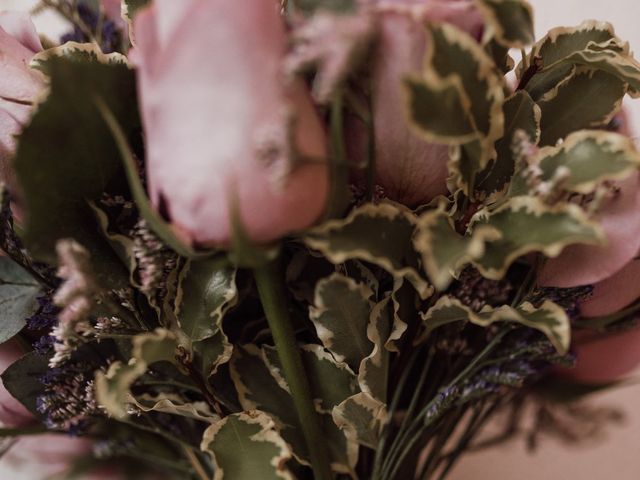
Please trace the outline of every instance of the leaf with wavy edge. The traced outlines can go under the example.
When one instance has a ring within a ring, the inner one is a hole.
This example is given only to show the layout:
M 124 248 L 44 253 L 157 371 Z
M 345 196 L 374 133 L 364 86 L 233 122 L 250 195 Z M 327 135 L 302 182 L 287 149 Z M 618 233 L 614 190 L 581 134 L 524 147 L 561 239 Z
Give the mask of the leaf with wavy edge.
M 207 428 L 203 435 L 201 446 L 201 450 L 210 453 L 216 466 L 213 480 L 231 480 L 282 479 L 291 480 L 295 478 L 285 465 L 293 456 L 290 448 L 280 435 L 275 424 L 269 415 L 258 410 L 250 410 L 244 412 L 231 414 Z
M 425 329 L 419 340 L 423 340 L 434 330 L 441 326 L 458 321 L 468 321 L 474 324 L 485 327 L 501 321 L 518 323 L 538 330 L 544 333 L 559 352 L 564 354 L 568 351 L 570 343 L 571 327 L 570 320 L 563 308 L 547 299 L 539 308 L 535 308 L 531 303 L 525 302 L 515 308 L 506 305 L 496 308 L 486 306 L 479 312 L 475 312 L 454 297 L 442 296 L 428 311 L 421 314 Z
M 391 296 L 388 296 L 373 306 L 367 327 L 367 337 L 373 345 L 371 353 L 361 361 L 358 371 L 358 383 L 362 391 L 367 393 L 381 402 L 386 403 L 389 370 L 390 352 L 384 347 L 392 332 L 394 317 L 394 307 Z
M 487 26 L 489 30 L 489 35 L 494 36 L 499 43 L 507 47 L 520 49 L 534 42 L 535 38 L 533 23 L 533 10 L 530 4 L 524 0 L 478 0 L 476 3 L 484 15 Z
M 535 164 L 541 169 L 541 181 L 550 181 L 561 168 L 567 172 L 567 178 L 560 184 L 563 190 L 584 194 L 592 193 L 605 180 L 622 180 L 640 168 L 640 155 L 631 139 L 623 135 L 611 132 L 599 131 L 579 131 L 568 136 L 562 144 L 556 147 L 547 147 L 540 149 L 531 162 Z
M 427 32 L 429 39 L 423 75 L 428 79 L 431 74 L 443 79 L 459 79 L 462 89 L 470 103 L 465 106 L 470 114 L 477 133 L 476 139 L 480 144 L 479 164 L 482 169 L 491 157 L 495 157 L 494 142 L 503 135 L 504 123 L 502 108 L 504 97 L 504 80 L 496 71 L 494 62 L 475 39 L 450 24 L 428 25 Z M 430 114 L 438 117 L 435 111 Z
M 503 137 L 496 142 L 497 158 L 489 163 L 486 169 L 478 174 L 475 180 L 475 189 L 482 192 L 486 196 L 503 191 L 511 180 L 515 171 L 515 162 L 512 145 L 516 131 L 521 130 L 525 132 L 532 144 L 537 144 L 541 135 L 540 127 L 541 111 L 525 90 L 516 92 L 504 102 L 503 109 L 505 120 L 505 132 Z
M 367 327 L 373 306 L 371 298 L 373 294 L 371 290 L 363 284 L 359 284 L 349 277 L 336 273 L 319 281 L 316 286 L 314 305 L 310 307 L 310 318 L 316 329 L 318 337 L 326 348 L 331 351 L 336 358 L 347 363 L 353 371 L 357 371 L 360 362 L 369 355 L 373 346 L 367 338 Z
M 241 406 L 246 409 L 259 409 L 273 415 L 282 436 L 291 447 L 297 460 L 306 465 L 308 456 L 305 441 L 300 428 L 299 421 L 288 387 L 273 357 L 272 364 L 267 360 L 268 353 L 251 344 L 235 348 L 230 362 L 230 372 Z M 327 413 L 323 413 L 323 408 L 317 408 L 320 414 L 323 432 L 330 441 L 328 441 L 333 470 L 340 473 L 351 473 L 357 460 L 357 451 L 355 460 L 351 455 L 352 451 L 347 444 L 347 439 L 333 423 Z M 328 385 L 311 383 L 321 390 L 313 393 L 314 398 L 326 398 L 322 391 Z M 315 352 L 305 352 L 303 348 L 303 356 L 307 362 L 314 362 Z M 335 396 L 337 391 L 333 391 L 327 398 Z M 344 369 L 339 373 L 343 380 Z M 317 406 L 322 406 L 322 402 L 317 402 Z
M 145 394 L 135 397 L 130 392 L 126 397 L 128 402 L 143 412 L 149 412 L 153 411 L 176 415 L 210 423 L 217 421 L 221 418 L 212 412 L 209 406 L 206 402 L 198 401 L 187 401 L 178 395 L 167 393 L 161 393 L 154 395 Z
M 307 232 L 302 240 L 310 247 L 319 251 L 332 263 L 339 264 L 351 259 L 367 261 L 386 270 L 397 278 L 404 278 L 411 283 L 422 298 L 428 298 L 432 293 L 432 288 L 420 274 L 419 257 L 413 246 L 411 239 L 413 235 L 417 217 L 408 208 L 396 203 L 386 201 L 378 204 L 366 204 L 353 210 L 346 218 L 329 221 Z
M 127 405 L 130 392 L 130 386 L 141 376 L 145 373 L 150 365 L 156 362 L 164 361 L 175 362 L 178 345 L 175 335 L 168 330 L 159 328 L 154 331 L 137 335 L 132 340 L 132 353 L 128 365 L 119 361 L 112 363 L 106 373 L 97 371 L 95 381 L 96 399 L 101 406 L 105 408 L 108 414 L 116 418 L 125 418 L 127 414 Z
M 24 269 L 7 256 L 1 256 L 0 262 L 0 343 L 7 341 L 20 332 L 25 326 L 28 318 L 38 311 L 39 304 L 37 298 L 43 294 L 41 285 Z
M 419 219 L 416 234 L 414 238 L 414 246 L 422 255 L 423 265 L 430 279 L 437 289 L 441 291 L 447 288 L 453 278 L 453 272 L 471 261 L 482 257 L 485 251 L 485 243 L 490 240 L 498 240 L 502 235 L 492 227 L 487 225 L 479 226 L 466 235 L 460 235 L 456 230 L 444 203 L 440 203 L 438 208 L 423 213 Z
M 473 217 L 469 226 L 471 230 L 487 225 L 496 230 L 501 236 L 497 239 L 492 239 L 485 244 L 484 254 L 471 262 L 485 277 L 496 280 L 501 279 L 511 264 L 519 257 L 531 252 L 540 252 L 549 257 L 557 257 L 566 246 L 577 243 L 598 245 L 604 243 L 604 235 L 600 226 L 590 220 L 584 211 L 576 205 L 565 203 L 549 206 L 536 197 L 523 196 L 512 198 L 493 211 L 482 210 Z
M 541 145 L 552 145 L 569 134 L 582 129 L 600 127 L 606 125 L 620 109 L 622 100 L 627 90 L 627 85 L 617 77 L 601 70 L 594 70 L 579 66 L 572 75 L 564 80 L 553 90 L 547 93 L 538 103 L 541 110 Z
M 366 393 L 363 392 L 350 397 L 333 409 L 333 418 L 335 423 L 343 430 L 349 441 L 355 443 L 366 446 L 373 449 L 377 449 L 380 434 L 383 427 L 388 422 L 388 416 L 385 404 L 375 399 Z

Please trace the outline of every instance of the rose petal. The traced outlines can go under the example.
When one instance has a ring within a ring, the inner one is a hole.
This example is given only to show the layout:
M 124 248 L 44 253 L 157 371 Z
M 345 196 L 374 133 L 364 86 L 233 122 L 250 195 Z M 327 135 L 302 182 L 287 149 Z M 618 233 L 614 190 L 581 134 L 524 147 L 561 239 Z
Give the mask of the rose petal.
M 577 343 L 574 347 L 577 357 L 576 367 L 572 369 L 563 369 L 560 373 L 564 376 L 580 382 L 597 384 L 609 382 L 619 379 L 633 370 L 640 362 L 640 327 L 630 331 L 594 338 L 583 342 Z
M 0 27 L 9 35 L 19 42 L 26 48 L 30 50 L 31 56 L 43 50 L 43 48 L 35 27 L 28 14 L 21 12 L 0 12 Z
M 634 260 L 612 276 L 596 284 L 592 295 L 588 300 L 581 304 L 580 309 L 583 316 L 590 317 L 608 315 L 616 312 L 631 304 L 640 297 L 640 260 Z
M 566 288 L 581 285 L 595 284 L 616 273 L 635 257 L 640 248 L 640 184 L 638 176 L 634 175 L 620 183 L 620 193 L 605 204 L 596 216 L 595 220 L 603 227 L 607 240 L 607 246 L 572 245 L 566 248 L 559 257 L 548 260 L 543 268 L 539 278 L 540 285 Z
M 296 169 L 281 189 L 273 183 L 271 169 L 258 157 L 258 137 L 284 125 L 286 105 L 295 107 L 296 135 L 300 150 L 313 157 L 325 158 L 324 133 L 306 94 L 284 87 L 279 66 L 286 48 L 284 26 L 274 4 L 269 2 L 193 0 L 183 17 L 173 19 L 173 27 L 161 26 L 153 16 L 169 3 L 163 1 L 135 18 L 135 34 L 138 44 L 139 86 L 147 144 L 147 155 L 150 195 L 155 205 L 166 210 L 172 222 L 195 243 L 227 243 L 230 238 L 230 198 L 237 197 L 242 220 L 253 239 L 260 242 L 271 240 L 311 224 L 322 213 L 328 189 L 327 168 L 325 164 L 306 164 Z M 158 38 L 173 28 L 173 33 L 165 51 L 158 50 Z

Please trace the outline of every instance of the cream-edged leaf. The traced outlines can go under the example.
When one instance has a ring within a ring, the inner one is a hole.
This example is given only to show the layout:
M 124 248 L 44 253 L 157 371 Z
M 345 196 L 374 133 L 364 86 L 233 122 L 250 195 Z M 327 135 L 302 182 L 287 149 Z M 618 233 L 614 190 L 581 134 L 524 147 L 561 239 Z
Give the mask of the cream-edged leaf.
M 342 429 L 349 440 L 373 449 L 377 449 L 380 434 L 383 427 L 388 422 L 388 416 L 385 404 L 375 399 L 368 394 L 363 392 L 350 397 L 333 409 L 333 418 L 336 424 Z
M 415 214 L 402 205 L 387 201 L 377 204 L 366 204 L 355 209 L 344 219 L 331 220 L 307 232 L 303 241 L 310 247 L 321 252 L 332 263 L 339 264 L 351 259 L 367 261 L 386 270 L 397 278 L 405 278 L 413 285 L 422 298 L 427 298 L 432 292 L 432 288 L 420 274 L 419 257 L 412 244 L 412 238 L 417 218 Z
M 495 37 L 500 44 L 513 48 L 523 48 L 532 43 L 535 39 L 533 23 L 533 11 L 531 5 L 525 0 L 478 0 L 477 3 L 481 10 L 484 14 L 489 34 Z

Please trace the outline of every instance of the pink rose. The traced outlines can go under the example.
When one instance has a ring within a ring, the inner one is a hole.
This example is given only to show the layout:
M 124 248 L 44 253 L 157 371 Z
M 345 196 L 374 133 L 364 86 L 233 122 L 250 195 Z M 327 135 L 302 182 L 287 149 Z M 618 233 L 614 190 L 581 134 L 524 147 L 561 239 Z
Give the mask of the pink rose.
M 156 0 L 151 7 L 139 13 L 134 20 L 134 34 L 137 46 L 133 61 L 137 62 L 142 115 L 146 134 L 148 183 L 152 202 L 168 219 L 186 242 L 201 244 L 226 244 L 231 238 L 230 214 L 231 204 L 236 198 L 243 224 L 255 241 L 266 242 L 308 226 L 317 220 L 323 212 L 328 191 L 325 134 L 303 83 L 286 84 L 280 68 L 287 49 L 285 27 L 275 2 L 243 0 Z M 288 163 L 303 156 L 315 161 L 298 164 L 283 178 Z
M 44 86 L 44 79 L 40 72 L 29 67 L 29 62 L 35 54 L 41 51 L 42 47 L 34 26 L 27 14 L 14 12 L 2 12 L 0 16 L 0 69 L 2 73 L 0 77 L 0 177 L 15 194 L 16 188 L 16 182 L 11 167 L 11 159 L 15 150 L 15 137 L 29 119 L 34 101 L 43 90 Z
M 373 93 L 373 111 L 375 134 L 376 181 L 385 188 L 386 194 L 392 199 L 411 206 L 425 203 L 439 194 L 446 194 L 447 163 L 449 158 L 447 146 L 430 143 L 421 138 L 410 129 L 404 109 L 404 94 L 401 80 L 408 75 L 419 73 L 422 69 L 427 45 L 425 26 L 427 22 L 449 22 L 479 40 L 483 30 L 482 18 L 473 1 L 461 0 L 405 0 L 385 1 L 379 0 L 378 5 L 379 33 L 372 71 Z
M 592 284 L 594 288 L 591 297 L 580 305 L 580 312 L 583 317 L 590 318 L 616 314 L 640 299 L 640 225 L 640 175 L 634 174 L 618 184 L 619 192 L 607 200 L 594 219 L 602 225 L 607 237 L 607 246 L 574 245 L 565 249 L 559 257 L 547 261 L 541 273 L 540 284 L 547 286 L 570 287 Z M 573 342 L 573 349 L 577 357 L 576 368 L 561 371 L 562 375 L 585 383 L 603 383 L 617 379 L 632 371 L 640 362 L 640 328 L 634 330 L 611 334 L 576 332 Z M 620 133 L 632 135 L 627 116 L 623 113 L 616 118 L 621 125 Z

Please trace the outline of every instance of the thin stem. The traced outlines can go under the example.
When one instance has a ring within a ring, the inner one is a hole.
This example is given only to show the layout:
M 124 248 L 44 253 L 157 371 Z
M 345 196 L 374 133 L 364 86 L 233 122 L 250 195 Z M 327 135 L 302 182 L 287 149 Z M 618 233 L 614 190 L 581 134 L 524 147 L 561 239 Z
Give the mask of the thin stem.
M 301 425 L 303 434 L 306 441 L 312 466 L 316 480 L 330 480 L 332 477 L 327 447 L 318 416 L 310 392 L 310 388 L 297 344 L 289 313 L 283 280 L 277 259 L 254 269 L 254 275 L 261 300 L 270 328 L 279 358 L 282 364 L 284 376 L 290 389 L 293 400 Z
M 209 480 L 210 478 L 206 471 L 195 454 L 192 448 L 187 447 L 183 445 L 183 448 L 186 456 L 200 480 Z

